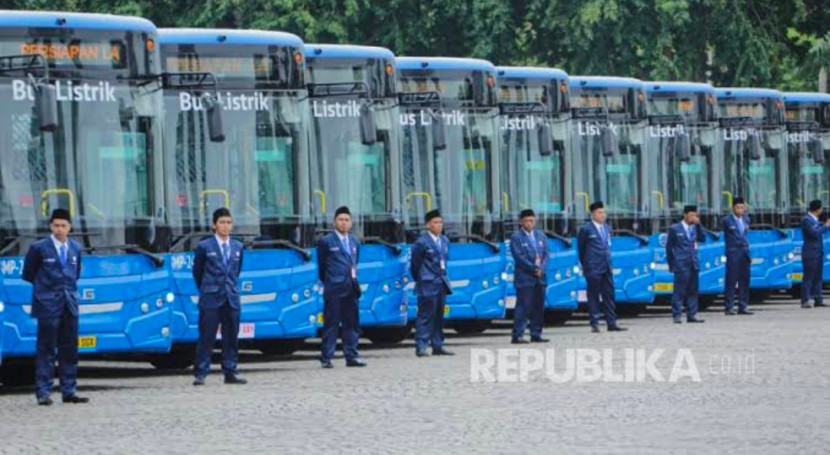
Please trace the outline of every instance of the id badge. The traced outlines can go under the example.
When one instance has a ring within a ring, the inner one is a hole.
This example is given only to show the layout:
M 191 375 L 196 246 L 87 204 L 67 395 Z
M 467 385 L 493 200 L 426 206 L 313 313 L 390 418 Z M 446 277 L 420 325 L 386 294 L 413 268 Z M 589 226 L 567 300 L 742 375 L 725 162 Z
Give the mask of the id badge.
M 698 242 L 694 242 L 694 249 L 697 250 L 698 250 Z
M 536 257 L 535 261 L 535 265 L 538 266 L 541 264 L 541 259 L 538 257 Z
M 440 260 L 440 266 L 441 270 L 445 270 L 446 269 L 446 265 L 444 259 Z
M 355 267 L 352 267 L 351 270 L 351 275 L 352 279 L 356 280 L 357 278 L 357 272 Z

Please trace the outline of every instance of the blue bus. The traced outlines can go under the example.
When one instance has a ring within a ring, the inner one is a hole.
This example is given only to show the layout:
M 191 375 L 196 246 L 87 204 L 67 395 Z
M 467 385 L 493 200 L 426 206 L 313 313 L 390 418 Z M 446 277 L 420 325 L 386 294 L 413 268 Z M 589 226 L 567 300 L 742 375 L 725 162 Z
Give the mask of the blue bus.
M 506 239 L 519 228 L 518 215 L 522 209 L 533 209 L 537 217 L 537 225 L 547 236 L 551 256 L 547 271 L 548 282 L 545 304 L 545 321 L 551 324 L 564 324 L 578 307 L 577 295 L 579 264 L 575 245 L 568 236 L 565 198 L 567 149 L 569 144 L 568 125 L 570 118 L 570 104 L 567 73 L 559 69 L 524 67 L 497 67 L 499 85 L 500 129 L 502 136 L 502 192 L 505 233 Z M 507 287 L 506 308 L 509 316 L 515 305 L 515 289 L 512 284 L 514 266 L 507 241 L 505 245 L 507 261 Z
M 790 178 L 789 205 L 790 209 L 789 226 L 794 245 L 795 255 L 793 267 L 793 295 L 799 297 L 803 272 L 800 254 L 803 241 L 801 222 L 807 211 L 807 206 L 811 200 L 820 199 L 825 207 L 830 207 L 830 95 L 822 93 L 784 93 L 785 111 Z M 830 233 L 826 233 L 824 239 L 826 253 L 823 279 L 825 283 L 830 282 Z
M 333 214 L 338 206 L 349 206 L 353 219 L 353 232 L 362 242 L 358 267 L 358 279 L 363 289 L 359 305 L 359 318 L 362 335 L 377 343 L 392 343 L 401 341 L 408 335 L 406 299 L 404 288 L 407 260 L 403 250 L 404 228 L 402 215 L 401 150 L 397 127 L 399 112 L 395 86 L 396 71 L 394 54 L 386 48 L 364 46 L 308 44 L 305 48 L 307 64 L 306 71 L 311 111 L 311 189 L 313 196 L 313 214 L 318 235 L 333 230 Z
M 486 330 L 491 320 L 504 318 L 506 256 L 503 249 L 504 231 L 501 209 L 501 157 L 496 69 L 490 62 L 475 59 L 424 57 L 401 57 L 397 58 L 403 151 L 403 173 L 407 221 L 407 242 L 410 246 L 424 230 L 424 214 L 431 209 L 441 209 L 445 231 L 451 242 L 447 267 L 453 293 L 447 296 L 445 310 L 446 325 L 461 333 L 474 333 Z M 417 298 L 410 294 L 409 317 L 414 321 L 417 310 Z
M 269 354 L 289 354 L 303 346 L 304 340 L 317 334 L 317 269 L 312 250 L 315 230 L 311 219 L 308 175 L 309 155 L 307 144 L 307 92 L 305 88 L 303 42 L 295 35 L 279 32 L 207 29 L 161 29 L 159 35 L 164 72 L 164 164 L 167 189 L 166 211 L 172 233 L 168 251 L 176 293 L 173 329 L 175 347 L 171 354 L 154 360 L 159 369 L 189 366 L 198 336 L 198 290 L 192 277 L 193 252 L 199 241 L 211 234 L 211 215 L 218 207 L 228 207 L 234 218 L 234 235 L 245 244 L 243 267 L 239 280 L 241 305 L 239 343 Z M 212 99 L 222 106 L 223 139 L 210 130 L 209 111 Z
M 742 195 L 746 202 L 750 219 L 750 230 L 748 234 L 751 258 L 751 275 L 750 286 L 753 300 L 762 300 L 774 290 L 787 290 L 791 288 L 793 267 L 793 244 L 790 234 L 787 230 L 789 212 L 789 163 L 786 145 L 783 95 L 777 90 L 749 88 L 717 88 L 718 119 L 721 127 L 720 139 L 722 143 L 721 163 L 713 169 L 719 174 L 712 177 L 720 183 L 723 214 L 730 213 L 733 197 Z
M 80 302 L 79 346 L 81 354 L 167 352 L 171 345 L 171 279 L 160 252 L 169 233 L 164 215 L 161 155 L 161 93 L 155 89 L 160 69 L 156 27 L 147 20 L 121 16 L 49 12 L 2 12 L 0 16 L 0 89 L 5 100 L 0 109 L 0 168 L 0 264 L 6 289 L 4 337 L 4 379 L 10 382 L 32 375 L 31 361 L 35 351 L 37 322 L 30 317 L 32 287 L 21 279 L 24 257 L 31 243 L 49 235 L 48 217 L 57 206 L 68 209 L 73 219 L 71 236 L 84 248 L 79 286 Z M 33 107 L 46 91 L 55 102 L 49 109 Z
M 574 239 L 581 224 L 587 222 L 590 216 L 589 203 L 595 200 L 604 201 L 612 234 L 612 255 L 616 302 L 620 313 L 637 314 L 654 299 L 652 270 L 653 257 L 649 237 L 653 232 L 649 217 L 648 202 L 654 196 L 646 193 L 648 170 L 652 163 L 646 157 L 647 119 L 645 97 L 645 87 L 641 81 L 631 78 L 578 76 L 570 78 L 570 93 L 572 116 L 570 133 L 572 144 L 568 162 L 571 170 L 570 189 L 568 194 L 569 232 Z M 579 302 L 586 302 L 585 279 L 580 278 Z
M 653 232 L 649 240 L 654 253 L 654 291 L 656 299 L 669 300 L 673 290 L 673 277 L 666 262 L 665 249 L 668 227 L 682 219 L 684 205 L 697 205 L 706 240 L 698 248 L 700 262 L 699 289 L 701 308 L 712 304 L 716 296 L 724 293 L 725 271 L 724 244 L 719 233 L 720 215 L 724 211 L 718 183 L 712 178 L 719 173 L 712 170 L 722 163 L 719 159 L 721 143 L 718 139 L 717 107 L 714 87 L 707 84 L 683 82 L 646 82 L 646 109 L 648 117 L 647 149 L 649 166 L 648 204 Z

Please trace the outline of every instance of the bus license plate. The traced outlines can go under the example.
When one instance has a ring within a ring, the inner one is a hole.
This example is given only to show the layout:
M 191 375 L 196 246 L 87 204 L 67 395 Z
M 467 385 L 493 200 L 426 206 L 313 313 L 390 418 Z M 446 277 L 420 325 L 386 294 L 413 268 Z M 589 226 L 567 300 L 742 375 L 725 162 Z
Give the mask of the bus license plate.
M 792 279 L 795 280 L 803 280 L 803 273 L 793 273 L 792 275 Z
M 97 344 L 97 336 L 82 336 L 78 338 L 78 345 L 79 349 L 92 349 L 96 348 Z
M 505 308 L 508 309 L 514 309 L 516 304 L 516 297 L 514 296 L 507 296 L 505 300 Z
M 449 315 L 450 308 L 448 304 L 447 306 L 445 303 L 444 310 L 444 315 L 445 317 Z
M 656 283 L 655 286 L 655 291 L 662 292 L 660 291 L 664 292 L 673 291 L 673 283 Z

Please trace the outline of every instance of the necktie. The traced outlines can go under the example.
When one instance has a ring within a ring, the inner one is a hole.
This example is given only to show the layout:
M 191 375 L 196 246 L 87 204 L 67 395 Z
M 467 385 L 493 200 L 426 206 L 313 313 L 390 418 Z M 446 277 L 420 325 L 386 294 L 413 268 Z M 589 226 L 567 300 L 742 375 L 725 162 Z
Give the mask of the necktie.
M 227 243 L 222 243 L 222 246 L 223 262 L 226 268 L 229 262 L 229 247 Z
M 348 236 L 344 236 L 343 239 L 343 244 L 347 254 L 348 254 L 351 258 L 352 254 L 349 244 L 349 238 Z
M 435 241 L 436 245 L 438 249 L 439 253 L 442 252 L 441 247 L 441 238 L 439 237 L 437 237 Z
M 687 230 L 686 228 L 687 233 L 687 237 L 690 242 L 693 241 L 693 235 L 692 226 L 688 226 Z
M 67 248 L 65 244 L 60 245 L 60 257 L 61 265 L 65 267 L 67 260 Z
M 528 238 L 534 254 L 534 258 L 539 256 L 538 255 L 538 248 L 537 250 L 535 239 L 532 233 L 533 232 L 529 233 L 528 234 Z
M 743 234 L 744 230 L 744 228 L 742 220 L 740 218 L 736 218 L 737 223 L 738 227 L 739 233 Z

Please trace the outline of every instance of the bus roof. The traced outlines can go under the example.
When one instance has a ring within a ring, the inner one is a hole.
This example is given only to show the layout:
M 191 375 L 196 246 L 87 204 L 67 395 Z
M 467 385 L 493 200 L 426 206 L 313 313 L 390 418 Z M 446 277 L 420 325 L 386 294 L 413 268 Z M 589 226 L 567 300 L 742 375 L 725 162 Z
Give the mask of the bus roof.
M 723 97 L 744 98 L 782 98 L 782 93 L 777 90 L 761 88 L 736 88 L 724 87 L 715 89 L 716 94 L 719 98 Z
M 250 30 L 222 29 L 176 28 L 161 28 L 159 32 L 159 43 L 164 44 L 219 44 L 242 45 L 271 45 L 294 46 L 303 46 L 303 41 L 297 36 L 290 33 L 274 31 Z
M 522 67 L 498 66 L 496 69 L 500 78 L 514 78 L 537 79 L 568 79 L 568 74 L 564 71 L 556 68 L 536 67 Z
M 669 92 L 683 92 L 700 93 L 715 94 L 715 90 L 713 86 L 705 83 L 674 81 L 650 81 L 645 83 L 646 90 L 648 93 Z
M 111 30 L 131 30 L 152 33 L 157 31 L 156 26 L 147 19 L 131 16 L 104 14 L 40 11 L 18 11 L 0 10 L 0 27 L 68 28 Z
M 351 45 L 323 44 L 306 44 L 304 52 L 306 58 L 316 57 L 331 58 L 367 58 L 394 59 L 395 55 L 392 51 L 386 48 L 373 46 Z
M 399 70 L 420 70 L 424 69 L 443 70 L 476 70 L 487 71 L 495 73 L 496 69 L 494 65 L 489 61 L 480 59 L 464 58 L 438 57 L 396 57 L 396 63 Z
M 817 92 L 783 92 L 785 103 L 797 102 L 818 103 L 830 103 L 830 94 Z
M 584 87 L 593 88 L 643 88 L 643 82 L 638 79 L 626 77 L 604 76 L 570 76 L 570 84 L 572 88 Z

